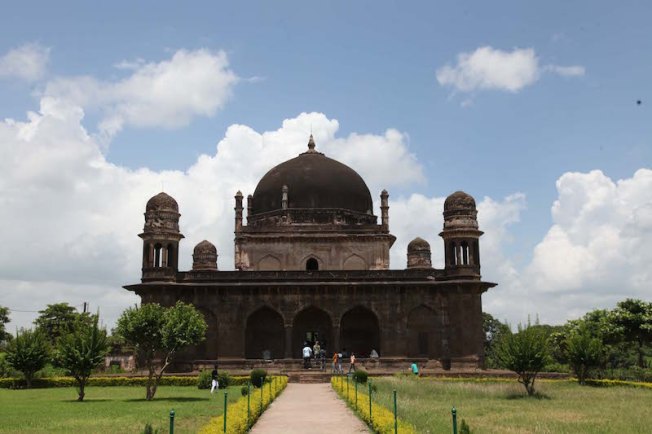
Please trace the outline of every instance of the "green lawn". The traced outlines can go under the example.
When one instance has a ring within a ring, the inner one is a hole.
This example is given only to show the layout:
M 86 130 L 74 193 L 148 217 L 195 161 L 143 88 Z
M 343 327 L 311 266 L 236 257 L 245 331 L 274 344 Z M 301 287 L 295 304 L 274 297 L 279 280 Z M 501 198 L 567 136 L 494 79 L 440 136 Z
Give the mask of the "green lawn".
M 527 398 L 523 387 L 515 381 L 486 383 L 444 381 L 424 378 L 419 379 L 391 377 L 372 381 L 379 389 L 373 397 L 392 410 L 391 394 L 394 389 L 398 392 L 399 416 L 415 425 L 419 433 L 451 433 L 451 407 L 456 406 L 458 413 L 458 423 L 463 417 L 475 434 L 488 433 L 504 434 L 517 433 L 573 433 L 652 433 L 652 390 L 621 386 L 615 387 L 598 387 L 582 386 L 569 382 L 537 382 L 537 390 L 544 396 L 537 398 Z
M 77 395 L 74 388 L 57 388 L 22 390 L 0 389 L 0 433 L 142 433 L 146 423 L 150 423 L 155 429 L 160 429 L 160 433 L 167 433 L 169 426 L 169 411 L 175 409 L 175 433 L 194 433 L 212 417 L 222 413 L 224 401 L 224 389 L 212 395 L 206 390 L 200 390 L 194 387 L 160 386 L 154 400 L 149 402 L 144 400 L 145 387 L 87 387 L 85 402 L 76 402 Z M 240 387 L 230 387 L 228 391 L 229 403 L 241 398 Z

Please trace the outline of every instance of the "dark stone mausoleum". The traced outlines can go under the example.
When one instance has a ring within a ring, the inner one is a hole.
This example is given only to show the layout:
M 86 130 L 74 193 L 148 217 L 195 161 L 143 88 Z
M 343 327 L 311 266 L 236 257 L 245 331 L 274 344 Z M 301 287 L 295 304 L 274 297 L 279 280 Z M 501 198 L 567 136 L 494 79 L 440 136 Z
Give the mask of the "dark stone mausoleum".
M 192 303 L 202 312 L 208 325 L 207 341 L 182 353 L 181 359 L 196 366 L 219 360 L 226 363 L 251 363 L 255 360 L 283 360 L 300 359 L 303 343 L 318 340 L 329 351 L 346 349 L 364 358 L 375 348 L 381 360 L 427 359 L 429 367 L 479 367 L 483 365 L 482 293 L 496 284 L 481 281 L 479 239 L 482 233 L 478 228 L 476 204 L 472 196 L 460 191 L 451 194 L 444 203 L 443 247 L 445 251 L 445 268 L 432 268 L 430 244 L 419 237 L 408 245 L 406 270 L 389 270 L 389 252 L 395 238 L 389 231 L 388 194 L 384 190 L 380 196 L 380 225 L 374 212 L 372 197 L 363 179 L 351 168 L 318 152 L 311 135 L 306 152 L 271 169 L 259 182 L 253 194 L 246 198 L 246 225 L 244 219 L 245 206 L 240 191 L 235 196 L 235 271 L 218 271 L 216 246 L 204 240 L 194 248 L 192 270 L 178 271 L 179 242 L 184 238 L 179 229 L 179 209 L 177 201 L 163 192 L 147 201 L 143 234 L 142 282 L 124 287 L 139 295 L 144 303 L 174 304 L 178 300 Z

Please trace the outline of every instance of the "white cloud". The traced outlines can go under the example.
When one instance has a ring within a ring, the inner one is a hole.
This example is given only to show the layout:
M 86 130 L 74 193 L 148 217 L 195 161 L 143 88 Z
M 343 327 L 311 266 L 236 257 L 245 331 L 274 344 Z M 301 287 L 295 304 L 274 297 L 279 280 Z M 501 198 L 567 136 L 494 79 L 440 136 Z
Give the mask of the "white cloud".
M 126 78 L 116 81 L 102 81 L 88 76 L 59 78 L 48 83 L 44 95 L 67 100 L 87 110 L 99 110 L 103 116 L 98 126 L 102 137 L 110 138 L 125 126 L 175 128 L 186 126 L 195 116 L 211 116 L 221 109 L 231 96 L 232 88 L 238 81 L 237 75 L 230 69 L 227 55 L 223 51 L 213 52 L 205 49 L 193 50 L 177 50 L 170 59 L 155 63 L 146 63 L 141 60 L 130 62 L 123 61 L 116 65 L 120 69 L 132 71 Z
M 5 77 L 12 77 L 27 81 L 36 81 L 44 76 L 49 58 L 50 49 L 35 43 L 29 43 L 16 48 L 12 49 L 0 58 L 0 78 Z
M 461 92 L 472 92 L 478 90 L 500 90 L 515 93 L 536 82 L 544 72 L 565 76 L 583 76 L 585 72 L 584 66 L 570 66 L 548 65 L 544 67 L 540 66 L 538 57 L 532 48 L 505 51 L 487 46 L 483 46 L 470 53 L 460 53 L 457 57 L 457 64 L 452 66 L 448 64 L 438 69 L 436 75 L 439 84 L 443 86 L 450 86 Z M 470 104 L 468 99 L 462 104 L 466 107 Z
M 543 323 L 561 323 L 596 308 L 611 308 L 619 301 L 629 297 L 649 299 L 652 276 L 652 251 L 649 247 L 652 242 L 652 169 L 640 169 L 630 178 L 614 181 L 597 169 L 588 173 L 565 172 L 557 182 L 558 198 L 551 207 L 553 224 L 544 237 L 535 247 L 531 263 L 508 279 L 504 279 L 499 287 L 491 291 L 486 298 L 488 308 L 501 317 L 509 318 L 514 322 L 525 321 L 528 314 L 539 315 Z
M 457 65 L 453 66 L 447 65 L 437 70 L 437 81 L 444 86 L 448 85 L 466 93 L 478 89 L 487 89 L 506 90 L 512 92 L 516 92 L 533 83 L 539 78 L 539 68 L 538 59 L 533 49 L 515 49 L 510 52 L 495 49 L 489 46 L 483 46 L 470 53 L 460 53 L 457 58 Z
M 585 68 L 582 66 L 567 66 L 547 65 L 545 70 L 563 76 L 568 77 L 585 76 Z

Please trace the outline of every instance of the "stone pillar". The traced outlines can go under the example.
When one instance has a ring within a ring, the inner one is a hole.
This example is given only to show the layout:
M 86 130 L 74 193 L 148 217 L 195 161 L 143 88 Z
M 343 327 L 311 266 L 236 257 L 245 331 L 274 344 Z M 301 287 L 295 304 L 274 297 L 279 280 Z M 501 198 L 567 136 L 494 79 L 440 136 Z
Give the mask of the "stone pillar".
M 343 349 L 340 346 L 340 326 L 338 325 L 333 325 L 332 329 L 333 333 L 333 352 L 339 352 Z
M 235 232 L 238 233 L 242 230 L 243 213 L 243 197 L 242 192 L 238 191 L 235 196 Z
M 389 220 L 388 211 L 389 208 L 388 203 L 388 198 L 389 196 L 387 191 L 383 190 L 381 193 L 381 225 L 383 230 L 389 230 L 388 224 Z
M 252 214 L 253 210 L 253 197 L 251 194 L 247 196 L 247 222 L 249 222 L 249 220 Z
M 287 185 L 283 185 L 282 190 L 282 209 L 284 209 L 284 210 L 288 208 L 288 189 Z
M 293 328 L 291 324 L 286 324 L 285 327 L 285 358 L 288 359 L 292 358 L 292 336 Z

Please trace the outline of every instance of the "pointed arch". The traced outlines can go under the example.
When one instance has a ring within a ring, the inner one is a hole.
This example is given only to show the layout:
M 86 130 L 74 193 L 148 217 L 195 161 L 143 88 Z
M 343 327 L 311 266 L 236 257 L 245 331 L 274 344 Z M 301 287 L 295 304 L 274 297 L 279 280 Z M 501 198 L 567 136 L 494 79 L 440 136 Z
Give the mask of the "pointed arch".
M 364 270 L 368 269 L 366 261 L 360 256 L 356 254 L 353 254 L 346 258 L 343 264 L 343 270 Z
M 331 350 L 333 342 L 332 325 L 331 315 L 323 309 L 311 305 L 303 309 L 296 314 L 293 320 L 292 353 L 293 357 L 301 357 L 301 352 L 305 342 L 312 346 L 317 339 L 324 350 Z
M 438 326 L 437 316 L 436 311 L 423 303 L 410 311 L 407 320 L 407 336 L 408 356 L 415 357 L 427 357 L 431 359 L 438 359 L 441 355 L 440 347 L 441 345 L 441 330 Z
M 357 356 L 364 357 L 368 357 L 373 348 L 382 356 L 380 344 L 380 329 L 377 315 L 370 309 L 362 305 L 358 305 L 350 309 L 342 315 L 340 322 L 340 344 L 342 348 L 346 348 L 350 352 L 354 352 Z
M 251 359 L 261 359 L 268 355 L 273 359 L 283 358 L 285 353 L 285 330 L 283 318 L 279 312 L 268 306 L 264 305 L 253 312 L 247 317 L 245 332 L 245 357 Z
M 257 270 L 262 271 L 277 271 L 281 270 L 281 262 L 276 256 L 270 255 L 266 255 L 258 261 Z

